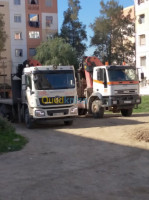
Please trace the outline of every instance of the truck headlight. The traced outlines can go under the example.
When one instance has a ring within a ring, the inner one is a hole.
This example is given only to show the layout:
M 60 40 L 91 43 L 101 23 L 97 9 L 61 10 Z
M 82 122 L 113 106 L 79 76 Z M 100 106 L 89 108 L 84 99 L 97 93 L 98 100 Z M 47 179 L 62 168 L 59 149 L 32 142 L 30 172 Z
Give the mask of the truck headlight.
M 45 116 L 45 112 L 41 110 L 36 110 L 35 112 L 35 116 L 40 117 L 44 117 Z
M 70 110 L 70 114 L 78 114 L 78 107 L 74 106 L 76 107 L 72 107 Z

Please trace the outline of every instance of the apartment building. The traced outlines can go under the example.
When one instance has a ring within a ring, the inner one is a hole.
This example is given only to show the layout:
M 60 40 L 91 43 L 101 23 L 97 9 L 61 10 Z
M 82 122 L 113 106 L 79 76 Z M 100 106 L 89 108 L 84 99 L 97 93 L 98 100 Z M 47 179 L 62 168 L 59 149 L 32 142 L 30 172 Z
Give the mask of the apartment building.
M 139 70 L 139 74 L 144 73 L 144 80 L 141 85 L 141 86 L 146 88 L 146 90 L 149 94 L 149 0 L 136 0 L 135 3 L 135 7 L 136 25 L 136 65 Z
M 51 37 L 58 32 L 58 25 L 57 4 L 57 0 L 0 0 L 0 13 L 2 13 L 4 17 L 5 26 L 5 30 L 7 34 L 8 38 L 3 52 L 1 57 L 4 58 L 0 62 L 3 61 L 0 68 L 0 73 L 6 74 L 6 82 L 10 84 L 10 80 L 11 73 L 15 73 L 18 65 L 19 64 L 23 63 L 26 59 L 31 58 L 35 55 L 36 51 L 36 47 L 39 46 L 42 41 L 46 41 L 50 37 Z M 2 79 L 0 75 L 0 82 L 2 82 Z M 5 68 L 3 67 L 5 64 Z
M 0 1 L 0 13 L 2 14 L 4 22 L 5 22 L 5 26 L 4 29 L 7 34 L 8 37 L 5 44 L 5 47 L 2 52 L 0 56 L 1 57 L 0 62 L 0 83 L 4 82 L 5 81 L 10 84 L 10 80 L 11 72 L 9 65 L 10 67 L 12 64 L 11 55 L 10 46 L 11 42 L 10 37 L 11 33 L 10 35 L 10 20 L 9 5 L 9 1 L 7 0 L 2 0 L 4 1 Z M 8 76 L 5 76 L 6 75 Z
M 26 30 L 27 46 L 27 56 L 28 58 L 34 56 L 36 47 L 43 41 L 45 41 L 54 34 L 58 32 L 58 25 L 57 6 L 57 0 L 27 0 L 26 3 L 25 8 L 26 6 L 26 26 L 27 32 Z
M 123 13 L 125 17 L 126 16 L 129 14 L 131 19 L 134 24 L 135 22 L 135 9 L 134 5 L 132 6 L 130 6 L 123 9 Z M 134 45 L 135 43 L 135 35 L 135 34 L 131 36 L 133 37 L 126 37 L 124 41 L 123 41 L 125 45 L 125 42 L 131 41 Z M 135 56 L 133 55 L 134 56 L 129 56 L 129 58 L 131 61 L 131 63 L 125 63 L 128 65 L 133 65 L 135 62 Z

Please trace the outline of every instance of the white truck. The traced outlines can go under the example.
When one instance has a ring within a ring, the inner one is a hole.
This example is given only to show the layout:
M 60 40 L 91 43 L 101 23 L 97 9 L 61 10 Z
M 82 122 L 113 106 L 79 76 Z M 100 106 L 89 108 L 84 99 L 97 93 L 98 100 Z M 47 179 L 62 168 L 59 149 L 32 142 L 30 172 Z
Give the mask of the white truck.
M 141 98 L 139 94 L 139 82 L 136 68 L 132 66 L 125 66 L 107 65 L 105 67 L 97 57 L 85 57 L 78 72 L 78 80 L 77 85 L 78 83 L 79 113 L 84 114 L 87 112 L 92 113 L 95 118 L 103 118 L 105 110 L 113 111 L 114 113 L 121 112 L 123 116 L 132 116 L 133 108 L 137 107 L 137 105 L 141 103 Z
M 73 122 L 73 118 L 78 115 L 77 98 L 77 91 L 76 87 L 74 67 L 72 66 L 34 66 L 30 67 L 25 67 L 21 76 L 21 78 L 19 78 L 15 75 L 12 76 L 12 99 L 0 99 L 0 115 L 14 121 L 18 120 L 20 122 L 25 122 L 27 128 L 32 128 L 35 122 L 41 120 L 46 120 L 59 119 L 63 120 L 66 125 L 71 125 Z

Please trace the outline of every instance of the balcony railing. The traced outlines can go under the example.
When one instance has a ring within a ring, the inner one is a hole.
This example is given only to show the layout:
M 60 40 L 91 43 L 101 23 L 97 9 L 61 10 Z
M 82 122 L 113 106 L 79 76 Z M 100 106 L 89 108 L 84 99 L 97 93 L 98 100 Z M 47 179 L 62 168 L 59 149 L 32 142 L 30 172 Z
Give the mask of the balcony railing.
M 40 27 L 40 23 L 37 21 L 38 22 L 30 21 L 29 22 L 29 26 L 32 27 L 39 28 Z
M 39 4 L 28 4 L 28 9 L 31 10 L 39 10 Z

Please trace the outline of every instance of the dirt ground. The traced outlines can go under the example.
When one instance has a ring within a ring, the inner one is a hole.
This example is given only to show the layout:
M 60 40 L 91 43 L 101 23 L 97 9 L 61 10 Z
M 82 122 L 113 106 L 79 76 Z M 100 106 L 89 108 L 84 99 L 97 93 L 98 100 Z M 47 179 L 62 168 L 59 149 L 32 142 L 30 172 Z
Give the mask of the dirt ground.
M 76 118 L 72 126 L 64 126 L 62 122 L 57 122 L 46 125 L 37 125 L 35 129 L 31 130 L 27 130 L 23 124 L 16 126 L 17 132 L 27 137 L 29 142 L 22 151 L 4 154 L 0 155 L 0 200 L 130 200 L 149 200 L 149 144 L 148 140 L 144 141 L 139 134 L 145 133 L 145 138 L 148 138 L 149 126 L 149 114 L 136 114 L 129 118 L 120 117 L 120 115 L 107 115 L 102 119 L 94 119 L 91 117 L 84 117 Z

